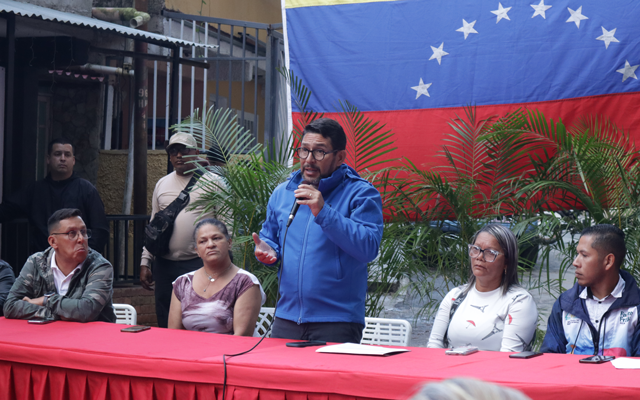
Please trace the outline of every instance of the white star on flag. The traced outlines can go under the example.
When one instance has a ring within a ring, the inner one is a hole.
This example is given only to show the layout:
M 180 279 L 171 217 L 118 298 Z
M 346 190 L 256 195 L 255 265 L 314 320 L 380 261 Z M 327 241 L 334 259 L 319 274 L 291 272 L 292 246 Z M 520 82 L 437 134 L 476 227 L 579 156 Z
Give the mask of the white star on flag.
M 510 19 L 507 14 L 508 12 L 512 7 L 505 8 L 504 9 L 500 2 L 499 5 L 499 9 L 491 12 L 497 16 L 497 20 L 496 23 L 497 23 L 502 19 L 510 20 Z
M 547 10 L 553 6 L 543 4 L 545 0 L 541 0 L 539 4 L 537 5 L 530 5 L 535 11 L 532 17 L 533 18 L 538 15 L 542 16 L 544 20 L 545 18 L 546 20 L 546 13 L 545 15 L 546 10 Z
M 437 60 L 440 66 L 442 57 L 449 54 L 448 52 L 443 51 L 443 47 L 444 43 L 440 43 L 442 44 L 437 48 L 430 46 L 433 52 L 433 54 L 430 58 L 429 60 L 436 59 L 438 59 Z
M 620 42 L 614 37 L 617 27 L 610 31 L 608 31 L 603 27 L 601 27 L 604 34 L 596 38 L 596 40 L 600 40 L 605 42 L 606 49 L 608 49 L 609 44 L 612 42 Z
M 463 18 L 463 27 L 460 28 L 456 30 L 456 31 L 464 33 L 464 37 L 466 41 L 466 39 L 470 33 L 478 33 L 473 27 L 477 21 L 477 20 L 470 23 L 468 23 Z
M 422 78 L 420 78 L 420 81 L 418 86 L 411 87 L 411 89 L 415 90 L 417 91 L 416 98 L 417 99 L 422 95 L 427 95 L 425 96 L 430 97 L 430 96 L 428 89 L 432 84 L 432 83 L 425 84 Z
M 623 74 L 622 82 L 631 77 L 635 79 L 638 79 L 636 75 L 635 76 L 635 71 L 640 65 L 637 65 L 631 66 L 627 59 L 624 66 L 626 67 L 616 70 L 616 72 Z
M 582 14 L 582 6 L 581 6 L 575 11 L 570 8 L 567 8 L 571 14 L 571 17 L 565 22 L 575 22 L 576 25 L 579 30 L 580 24 L 580 20 L 584 20 L 589 18 L 583 15 Z

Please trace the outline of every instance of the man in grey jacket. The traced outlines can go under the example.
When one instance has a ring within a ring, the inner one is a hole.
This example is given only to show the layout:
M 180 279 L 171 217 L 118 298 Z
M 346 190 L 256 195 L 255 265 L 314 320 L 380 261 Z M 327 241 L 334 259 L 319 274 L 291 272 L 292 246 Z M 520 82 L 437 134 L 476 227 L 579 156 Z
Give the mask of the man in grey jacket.
M 48 222 L 49 235 L 48 240 L 50 247 L 44 251 L 33 254 L 27 261 L 11 289 L 4 306 L 4 314 L 5 318 L 24 319 L 58 319 L 83 322 L 97 321 L 116 322 L 112 304 L 112 295 L 113 269 L 110 263 L 97 252 L 89 248 L 88 239 L 91 235 L 91 231 L 87 229 L 78 209 L 62 209 L 53 213 Z
M 3 316 L 3 312 L 2 309 L 10 290 L 12 286 L 15 281 L 15 276 L 12 268 L 9 264 L 2 260 L 0 260 L 0 316 Z

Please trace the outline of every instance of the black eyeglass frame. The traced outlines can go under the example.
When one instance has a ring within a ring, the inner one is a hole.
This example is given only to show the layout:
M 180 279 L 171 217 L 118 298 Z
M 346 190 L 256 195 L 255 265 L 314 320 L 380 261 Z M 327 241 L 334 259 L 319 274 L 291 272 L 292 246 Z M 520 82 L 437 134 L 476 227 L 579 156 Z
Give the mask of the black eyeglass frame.
M 296 148 L 296 153 L 301 160 L 306 160 L 309 156 L 311 153 L 315 161 L 323 161 L 327 154 L 337 153 L 338 152 L 342 150 L 335 150 L 328 152 L 325 151 L 320 149 L 312 150 L 307 149 L 303 147 L 300 147 Z M 300 151 L 307 152 L 306 156 L 301 156 Z M 321 154 L 323 158 L 318 158 L 316 155 L 317 153 Z

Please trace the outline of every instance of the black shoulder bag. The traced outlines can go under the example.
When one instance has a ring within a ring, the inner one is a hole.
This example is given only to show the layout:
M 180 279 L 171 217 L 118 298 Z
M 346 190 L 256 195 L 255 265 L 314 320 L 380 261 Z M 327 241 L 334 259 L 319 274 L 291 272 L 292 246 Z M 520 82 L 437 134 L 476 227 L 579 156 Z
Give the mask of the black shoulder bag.
M 153 256 L 161 256 L 167 253 L 174 226 L 174 223 L 177 216 L 188 204 L 190 200 L 189 193 L 201 175 L 196 171 L 185 188 L 180 193 L 176 199 L 164 209 L 156 213 L 151 221 L 145 228 L 145 247 Z
M 449 320 L 449 324 L 450 324 L 453 316 L 462 302 L 463 302 L 466 297 L 468 293 L 463 291 L 453 302 L 450 309 Z M 444 349 L 445 348 L 449 348 L 448 331 L 449 326 L 448 325 L 443 338 Z

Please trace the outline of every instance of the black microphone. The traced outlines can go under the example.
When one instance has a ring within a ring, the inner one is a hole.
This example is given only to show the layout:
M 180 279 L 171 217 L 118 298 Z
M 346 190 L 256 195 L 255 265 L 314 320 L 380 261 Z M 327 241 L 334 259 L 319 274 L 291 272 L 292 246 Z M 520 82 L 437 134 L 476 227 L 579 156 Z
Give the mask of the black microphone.
M 290 213 L 286 227 L 290 226 L 295 216 L 296 215 L 300 205 L 297 201 L 298 199 L 302 200 L 306 200 L 306 198 L 301 197 L 299 198 L 294 199 L 294 203 Z M 317 184 L 313 182 L 311 182 L 307 180 L 303 180 L 300 184 L 306 184 L 311 185 L 317 188 Z

